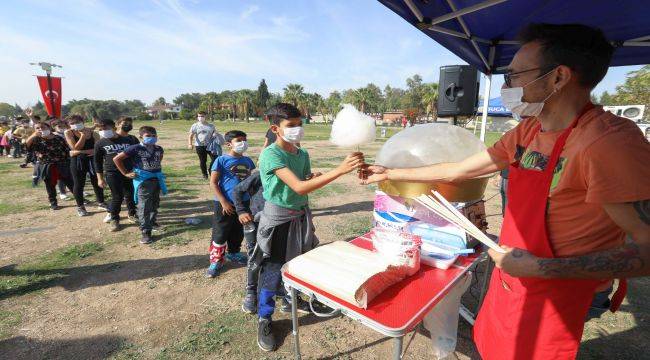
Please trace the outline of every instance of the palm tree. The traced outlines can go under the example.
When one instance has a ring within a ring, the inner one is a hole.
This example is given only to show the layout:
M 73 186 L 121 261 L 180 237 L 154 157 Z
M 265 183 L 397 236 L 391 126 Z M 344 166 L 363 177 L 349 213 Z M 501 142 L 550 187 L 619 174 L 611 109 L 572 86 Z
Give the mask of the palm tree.
M 290 103 L 297 107 L 303 102 L 304 89 L 302 85 L 294 83 L 290 83 L 283 90 L 284 92 L 283 101 Z
M 359 89 L 353 91 L 353 100 L 355 105 L 356 105 L 360 112 L 365 113 L 366 108 L 369 104 L 373 95 L 370 92 L 367 88 L 359 88 Z
M 437 111 L 438 89 L 438 83 L 428 83 L 423 86 L 422 98 L 421 103 L 425 108 L 425 110 L 428 116 L 431 115 L 435 118 L 437 118 Z
M 239 107 L 242 117 L 243 115 L 248 123 L 249 121 L 249 110 L 253 103 L 254 97 L 254 92 L 248 89 L 244 89 L 237 92 L 236 102 Z

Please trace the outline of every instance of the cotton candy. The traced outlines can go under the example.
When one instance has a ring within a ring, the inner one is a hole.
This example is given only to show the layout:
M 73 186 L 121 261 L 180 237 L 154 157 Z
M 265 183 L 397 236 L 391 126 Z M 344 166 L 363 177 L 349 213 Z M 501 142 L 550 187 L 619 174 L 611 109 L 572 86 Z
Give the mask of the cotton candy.
M 376 136 L 376 131 L 375 120 L 371 117 L 359 111 L 352 104 L 344 104 L 342 109 L 337 115 L 333 123 L 331 133 L 330 142 L 340 147 L 354 147 L 370 143 L 374 141 Z

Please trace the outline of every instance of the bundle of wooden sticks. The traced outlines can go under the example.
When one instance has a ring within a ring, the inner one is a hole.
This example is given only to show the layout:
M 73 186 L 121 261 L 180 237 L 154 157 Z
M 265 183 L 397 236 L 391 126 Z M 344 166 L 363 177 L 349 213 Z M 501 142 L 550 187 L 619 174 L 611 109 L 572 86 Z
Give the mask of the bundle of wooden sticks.
M 470 235 L 487 246 L 496 251 L 502 253 L 506 252 L 502 248 L 479 229 L 471 222 L 440 194 L 436 191 L 432 191 L 433 195 L 422 195 L 414 199 L 417 200 L 416 201 L 437 214 L 442 218 L 464 230 Z

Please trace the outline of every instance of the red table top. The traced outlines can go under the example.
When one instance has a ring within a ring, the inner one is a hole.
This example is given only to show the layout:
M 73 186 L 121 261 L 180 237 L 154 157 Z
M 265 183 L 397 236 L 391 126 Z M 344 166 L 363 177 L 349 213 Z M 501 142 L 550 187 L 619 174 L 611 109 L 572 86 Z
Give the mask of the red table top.
M 409 331 L 422 320 L 427 313 L 441 300 L 478 257 L 477 255 L 464 257 L 460 256 L 455 265 L 446 270 L 438 269 L 422 264 L 418 273 L 388 288 L 370 302 L 367 309 L 363 309 L 344 301 L 284 272 L 283 275 L 292 282 L 299 284 L 322 296 L 326 297 L 347 310 L 352 311 L 386 329 L 394 331 L 400 330 Z M 362 237 L 350 241 L 354 245 L 367 249 L 373 249 L 372 242 L 366 238 Z

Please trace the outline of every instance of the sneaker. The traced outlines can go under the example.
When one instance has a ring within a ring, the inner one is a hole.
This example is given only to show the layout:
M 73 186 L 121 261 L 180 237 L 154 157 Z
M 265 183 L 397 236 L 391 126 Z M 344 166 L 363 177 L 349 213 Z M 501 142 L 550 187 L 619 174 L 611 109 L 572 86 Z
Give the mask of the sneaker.
M 25 163 L 21 164 L 18 166 L 21 168 L 26 168 L 27 166 L 27 164 Z M 14 158 L 17 158 L 15 155 Z
M 110 223 L 110 222 L 112 219 L 112 217 L 110 213 L 107 213 L 103 220 L 104 223 Z
M 131 223 L 135 224 L 138 224 L 139 222 L 139 220 L 136 214 L 130 214 L 128 215 L 128 219 Z
M 77 215 L 80 217 L 88 216 L 88 214 L 87 210 L 83 207 L 77 207 Z
M 62 208 L 56 204 L 52 204 L 51 203 L 50 208 L 53 211 L 59 210 Z
M 68 201 L 72 199 L 72 197 L 71 197 L 66 194 L 59 194 L 59 199 L 66 201 Z
M 90 196 L 91 194 L 85 191 L 83 191 L 83 196 L 86 197 Z
M 244 254 L 240 252 L 236 253 L 227 253 L 225 256 L 228 261 L 234 262 L 240 265 L 247 265 L 248 261 L 248 257 Z
M 210 278 L 215 278 L 219 273 L 223 267 L 223 263 L 222 262 L 219 262 L 215 263 L 211 263 L 205 274 L 205 277 Z
M 272 329 L 272 321 L 269 319 L 259 318 L 258 323 L 258 334 L 257 339 L 258 345 L 261 350 L 268 352 L 274 351 L 276 347 L 276 341 Z
M 119 220 L 110 220 L 109 222 L 110 228 L 110 232 L 116 232 L 120 230 L 120 225 Z
M 142 232 L 142 238 L 140 241 L 141 244 L 149 244 L 153 242 L 153 239 L 150 231 L 145 230 L 143 231 Z
M 311 312 L 308 302 L 298 297 L 297 312 L 303 314 L 310 314 Z M 291 313 L 292 309 L 291 307 L 291 303 L 287 298 L 283 298 L 280 310 L 283 313 Z
M 100 202 L 96 204 L 97 208 L 98 208 L 102 210 L 107 211 L 109 210 L 108 205 L 104 202 Z
M 244 313 L 251 314 L 255 314 L 257 309 L 257 297 L 256 293 L 252 293 L 250 292 L 245 295 L 242 305 L 242 310 Z

